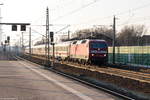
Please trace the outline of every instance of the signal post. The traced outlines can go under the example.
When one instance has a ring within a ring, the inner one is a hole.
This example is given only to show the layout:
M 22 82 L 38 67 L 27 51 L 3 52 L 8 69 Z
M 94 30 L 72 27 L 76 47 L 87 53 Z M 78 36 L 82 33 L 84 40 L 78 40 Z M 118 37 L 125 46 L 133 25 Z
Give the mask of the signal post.
M 54 67 L 55 57 L 55 49 L 54 36 L 54 32 L 50 32 L 50 36 L 52 48 L 53 52 L 52 50 L 53 55 L 52 53 L 52 59 L 51 66 Z

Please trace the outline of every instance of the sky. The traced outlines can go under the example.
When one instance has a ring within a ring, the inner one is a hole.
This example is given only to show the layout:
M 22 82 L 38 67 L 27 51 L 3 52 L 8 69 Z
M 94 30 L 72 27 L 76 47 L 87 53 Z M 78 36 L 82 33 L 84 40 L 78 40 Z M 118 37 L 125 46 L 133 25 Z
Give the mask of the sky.
M 8 23 L 31 23 L 31 27 L 33 31 L 32 33 L 33 41 L 41 40 L 40 39 L 41 35 L 39 34 L 45 34 L 45 27 L 42 25 L 45 25 L 46 21 L 46 9 L 48 6 L 49 10 L 49 18 L 50 22 L 53 26 L 50 27 L 50 31 L 52 31 L 56 32 L 65 27 L 69 24 L 71 26 L 62 31 L 66 33 L 69 29 L 72 33 L 73 32 L 80 29 L 87 28 L 96 27 L 100 27 L 101 25 L 105 25 L 111 28 L 111 26 L 113 23 L 113 16 L 115 15 L 117 19 L 116 22 L 117 25 L 116 28 L 118 32 L 122 29 L 121 28 L 127 25 L 145 25 L 148 30 L 150 27 L 150 13 L 149 15 L 150 7 L 150 0 L 0 0 L 0 3 L 2 3 L 5 5 L 0 5 L 1 13 L 1 18 L 2 16 L 1 22 Z M 21 32 L 18 26 L 18 31 L 16 32 L 12 32 L 11 30 L 11 26 L 4 26 L 3 24 L 2 29 L 2 33 L 3 41 L 5 40 L 7 36 L 10 36 L 13 44 L 19 43 L 20 38 L 21 36 Z M 27 30 L 24 34 L 24 42 L 27 43 L 28 39 L 28 32 L 29 34 L 28 28 Z M 56 34 L 60 37 L 62 35 Z M 148 31 L 146 34 L 150 34 Z

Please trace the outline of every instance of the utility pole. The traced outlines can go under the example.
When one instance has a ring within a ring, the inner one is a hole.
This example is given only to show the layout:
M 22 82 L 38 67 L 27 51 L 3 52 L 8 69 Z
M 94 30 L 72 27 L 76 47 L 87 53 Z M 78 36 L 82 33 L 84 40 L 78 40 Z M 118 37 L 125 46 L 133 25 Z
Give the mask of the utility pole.
M 70 31 L 68 29 L 68 40 L 70 40 Z
M 50 54 L 49 56 L 50 50 L 49 44 L 50 40 L 50 36 L 49 33 L 50 35 L 49 30 L 49 10 L 47 6 L 46 13 L 46 37 L 45 50 L 46 61 L 46 65 L 48 65 L 49 67 L 50 63 Z
M 112 43 L 113 49 L 113 64 L 115 64 L 115 47 L 116 43 L 115 45 L 116 37 L 116 17 L 114 15 L 113 22 L 113 45 Z
M 7 36 L 7 41 L 8 47 L 9 51 L 8 49 L 9 55 L 9 57 L 11 53 L 10 52 L 10 36 Z
M 23 31 L 22 33 L 22 50 L 24 46 L 24 42 Z
M 22 42 L 21 44 L 22 40 L 20 35 L 20 40 L 19 41 L 20 49 L 22 45 L 21 46 Z
M 21 52 L 22 50 L 22 56 L 24 52 L 24 40 L 23 31 L 22 34 L 22 47 Z
M 31 60 L 31 26 L 29 29 L 29 56 Z

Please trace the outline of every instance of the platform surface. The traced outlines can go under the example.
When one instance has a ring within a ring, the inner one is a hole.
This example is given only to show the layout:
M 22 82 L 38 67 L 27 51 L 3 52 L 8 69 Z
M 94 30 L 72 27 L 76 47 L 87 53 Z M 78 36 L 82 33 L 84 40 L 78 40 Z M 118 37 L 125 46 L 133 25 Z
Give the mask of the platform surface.
M 91 87 L 78 82 L 59 75 L 44 69 L 43 70 L 43 66 L 32 64 L 22 60 L 17 60 L 12 56 L 8 56 L 1 54 L 0 59 L 0 100 L 119 100 L 119 99 L 111 95 L 104 92 Z

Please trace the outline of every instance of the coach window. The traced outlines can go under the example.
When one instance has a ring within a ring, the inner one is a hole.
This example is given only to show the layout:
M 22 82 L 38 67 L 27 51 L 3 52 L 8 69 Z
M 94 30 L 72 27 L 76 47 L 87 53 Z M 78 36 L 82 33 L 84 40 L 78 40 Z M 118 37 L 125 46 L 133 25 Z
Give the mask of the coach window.
M 58 49 L 58 47 L 55 47 L 55 51 L 59 50 Z
M 65 47 L 65 51 L 67 51 L 67 47 Z
M 76 41 L 75 41 L 71 44 L 76 44 L 78 42 Z
M 65 47 L 63 47 L 63 51 L 65 51 Z

